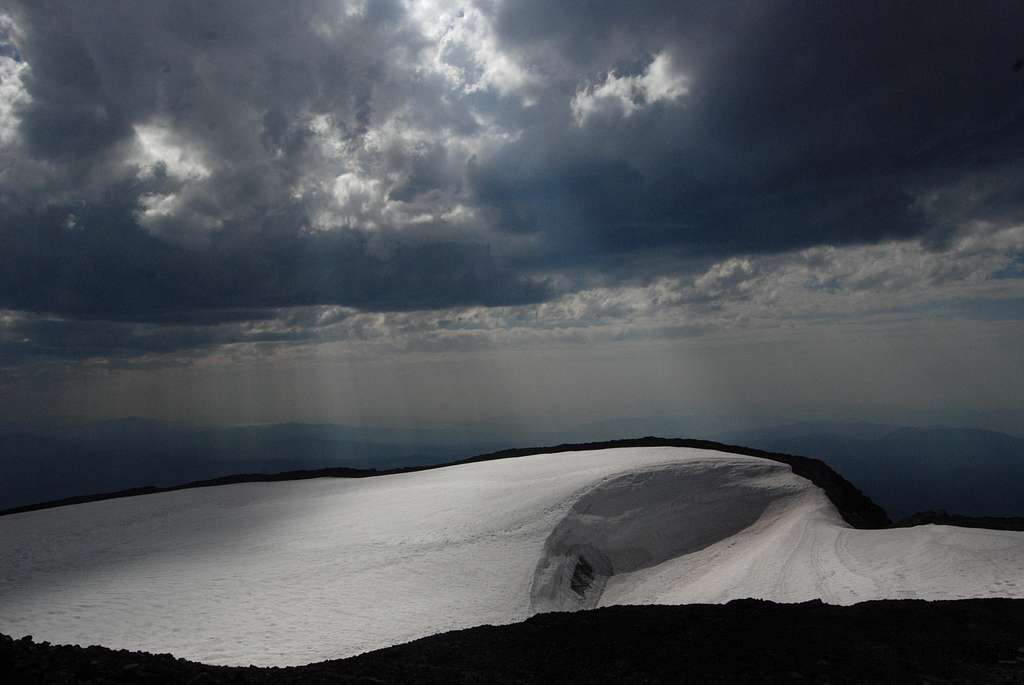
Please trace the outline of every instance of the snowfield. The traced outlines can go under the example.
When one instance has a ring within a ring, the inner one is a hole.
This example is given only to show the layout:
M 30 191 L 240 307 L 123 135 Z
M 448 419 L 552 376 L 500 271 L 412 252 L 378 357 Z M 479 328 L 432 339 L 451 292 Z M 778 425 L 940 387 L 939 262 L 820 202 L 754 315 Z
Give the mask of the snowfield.
M 1024 597 L 1024 533 L 936 526 L 870 531 L 849 528 L 821 489 L 774 461 L 708 450 L 656 447 L 545 454 L 356 480 L 328 478 L 277 483 L 247 483 L 103 501 L 0 517 L 0 632 L 54 642 L 148 650 L 215 664 L 291 665 L 347 656 L 451 629 L 519 621 L 537 612 L 618 604 L 720 602 L 747 596 L 789 602 L 818 598 L 837 605 L 884 598 Z

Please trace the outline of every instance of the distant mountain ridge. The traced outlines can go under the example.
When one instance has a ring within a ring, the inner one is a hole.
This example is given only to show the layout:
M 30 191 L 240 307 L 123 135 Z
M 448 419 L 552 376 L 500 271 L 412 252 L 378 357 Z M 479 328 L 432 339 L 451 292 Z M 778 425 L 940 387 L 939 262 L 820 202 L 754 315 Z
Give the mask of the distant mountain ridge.
M 461 429 L 432 430 L 314 423 L 253 424 L 229 426 L 201 426 L 151 419 L 131 417 L 97 422 L 69 422 L 43 435 L 35 432 L 39 427 L 9 425 L 0 432 L 0 510 L 92 493 L 177 486 L 183 483 L 248 474 L 266 474 L 334 468 L 387 470 L 444 463 L 529 442 L 534 444 L 581 443 L 624 434 L 612 432 L 625 426 L 652 427 L 671 422 L 671 418 L 617 419 L 587 425 L 595 437 L 581 439 L 582 428 L 567 429 L 564 433 L 514 440 L 506 436 L 485 440 L 475 430 Z M 942 509 L 957 515 L 980 517 L 1024 517 L 1024 439 L 999 432 L 976 429 L 936 427 L 914 428 L 863 422 L 804 422 L 714 434 L 713 441 L 745 445 L 771 452 L 805 455 L 822 459 L 868 494 L 898 520 L 915 513 Z M 685 417 L 676 422 L 680 427 L 690 423 Z
M 330 424 L 281 424 L 210 427 L 139 418 L 122 419 L 64 426 L 42 437 L 15 426 L 0 435 L 0 509 L 93 493 L 154 486 L 161 487 L 243 473 L 265 473 L 334 467 L 362 469 L 384 469 L 449 461 L 506 446 L 498 443 L 445 444 L 429 431 L 353 427 Z

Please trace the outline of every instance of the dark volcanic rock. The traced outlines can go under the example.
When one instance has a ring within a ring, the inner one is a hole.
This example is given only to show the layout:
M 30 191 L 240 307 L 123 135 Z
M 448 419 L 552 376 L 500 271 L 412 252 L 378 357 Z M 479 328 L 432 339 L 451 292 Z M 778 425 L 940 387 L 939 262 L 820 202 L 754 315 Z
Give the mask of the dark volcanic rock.
M 347 659 L 288 668 L 216 667 L 176 659 L 172 656 L 64 646 L 0 637 L 0 682 L 33 684 L 145 682 L 188 683 L 547 683 L 813 682 L 818 683 L 1024 683 L 1024 600 L 987 600 L 936 601 L 875 601 L 842 608 L 815 602 L 785 605 L 753 600 L 734 601 L 726 605 L 652 606 L 613 607 L 583 612 L 542 614 L 516 625 L 480 627 L 438 635 Z
M 574 572 L 570 580 L 570 586 L 572 590 L 582 598 L 593 583 L 594 577 L 594 569 L 587 561 L 585 557 L 580 556 L 575 567 Z

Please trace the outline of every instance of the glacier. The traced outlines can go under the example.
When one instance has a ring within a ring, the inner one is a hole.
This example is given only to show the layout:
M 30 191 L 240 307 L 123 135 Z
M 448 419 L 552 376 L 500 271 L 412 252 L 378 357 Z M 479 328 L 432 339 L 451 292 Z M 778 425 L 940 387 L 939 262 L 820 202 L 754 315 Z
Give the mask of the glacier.
M 1024 533 L 943 526 L 862 530 L 847 525 L 824 492 L 780 462 L 711 450 L 669 447 L 635 447 L 535 455 L 368 478 L 244 483 L 93 502 L 0 517 L 0 632 L 55 642 L 151 651 L 214 664 L 294 665 L 348 656 L 453 629 L 518 621 L 538 612 L 573 610 L 620 604 L 718 603 L 749 597 L 788 603 L 816 599 L 839 605 L 874 599 L 1024 597 Z

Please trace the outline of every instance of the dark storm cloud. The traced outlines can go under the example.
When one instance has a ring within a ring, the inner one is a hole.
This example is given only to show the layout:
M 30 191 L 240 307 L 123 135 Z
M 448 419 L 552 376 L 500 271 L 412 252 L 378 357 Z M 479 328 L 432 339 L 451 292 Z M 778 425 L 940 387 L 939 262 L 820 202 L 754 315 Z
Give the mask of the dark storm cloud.
M 398 236 L 385 227 L 371 235 L 354 229 L 310 230 L 310 207 L 293 197 L 294 182 L 309 168 L 324 163 L 309 151 L 309 116 L 327 114 L 344 138 L 355 139 L 407 95 L 387 80 L 404 80 L 403 67 L 388 60 L 413 56 L 422 41 L 405 23 L 397 3 L 373 2 L 358 20 L 341 22 L 341 4 L 160 3 L 77 5 L 31 2 L 21 6 L 15 16 L 30 69 L 24 79 L 30 100 L 20 108 L 20 131 L 27 156 L 45 165 L 45 181 L 33 189 L 13 178 L 0 224 L 4 266 L 0 280 L 0 307 L 95 318 L 159 321 L 194 316 L 193 311 L 223 309 L 229 319 L 237 309 L 327 303 L 386 310 L 473 304 L 514 304 L 544 297 L 544 288 L 497 264 L 486 245 L 476 242 Z M 202 184 L 173 176 L 165 166 L 140 179 L 137 164 L 117 164 L 137 142 L 137 126 L 154 121 L 174 132 L 175 142 L 200 151 L 209 168 Z M 173 197 L 178 204 L 172 217 L 157 216 L 146 231 L 138 218 L 148 198 Z M 430 186 L 431 161 L 417 162 L 401 194 L 410 197 Z M 52 200 L 86 187 L 97 189 L 90 197 L 62 205 Z M 418 94 L 427 108 L 440 93 Z
M 206 246 L 198 250 L 167 243 L 136 228 L 130 206 L 112 204 L 100 208 L 77 208 L 75 228 L 62 225 L 67 209 L 13 217 L 3 236 L 8 267 L 0 274 L 0 308 L 54 312 L 78 317 L 146 321 L 191 321 L 206 315 L 239 318 L 238 308 L 258 308 L 337 303 L 373 310 L 421 309 L 461 305 L 506 305 L 537 301 L 545 296 L 545 285 L 527 282 L 496 263 L 485 246 L 466 243 L 405 243 L 400 236 L 386 242 L 386 251 L 378 254 L 365 234 L 345 228 L 327 232 L 291 232 L 283 228 L 301 224 L 301 217 L 268 217 L 265 224 L 228 227 L 217 232 Z
M 366 24 L 336 36 L 316 35 L 317 21 L 336 22 L 339 4 L 314 1 L 289 7 L 270 2 L 255 6 L 245 2 L 205 3 L 99 3 L 86 7 L 70 3 L 32 2 L 22 6 L 16 16 L 25 39 L 21 50 L 32 67 L 27 84 L 33 101 L 23 110 L 23 129 L 32 151 L 39 157 L 86 156 L 118 140 L 132 137 L 132 125 L 159 115 L 232 165 L 255 163 L 263 156 L 260 134 L 264 128 L 272 142 L 281 143 L 295 114 L 306 108 L 333 113 L 356 132 L 368 117 L 374 81 L 386 75 L 387 65 L 373 55 L 373 37 L 393 38 L 403 30 L 386 10 L 391 3 L 373 3 L 378 12 L 364 20 Z
M 506 89 L 484 83 L 487 67 L 467 42 L 438 51 L 400 2 L 371 1 L 352 15 L 341 2 L 50 3 L 18 3 L 0 55 L 23 60 L 25 99 L 15 107 L 19 128 L 0 169 L 0 308 L 118 321 L 185 322 L 259 319 L 266 308 L 333 304 L 378 311 L 539 302 L 556 295 L 544 274 L 649 252 L 706 257 L 913 237 L 940 240 L 971 220 L 1020 221 L 1024 174 L 1012 167 L 1024 154 L 1024 78 L 1011 67 L 1020 52 L 1024 10 L 1019 4 L 789 3 L 556 3 L 521 0 L 484 5 L 498 44 L 528 75 Z M 434 55 L 481 87 L 454 88 L 442 71 L 421 68 Z M 597 275 L 608 284 L 644 276 L 620 268 Z M 438 218 L 457 209 L 470 218 L 457 225 Z M 455 32 L 462 15 L 454 13 L 444 35 Z M 415 131 L 414 142 L 402 141 L 403 128 Z
M 822 243 L 857 243 L 949 232 L 948 218 L 1021 220 L 1024 174 L 1010 167 L 1024 154 L 1024 81 L 1011 67 L 1019 50 L 1024 7 L 1011 3 L 711 3 L 554 3 L 528 1 L 502 4 L 497 25 L 507 47 L 542 65 L 568 91 L 584 76 L 598 84 L 613 68 L 620 75 L 640 72 L 636 57 L 666 51 L 690 81 L 688 93 L 671 106 L 649 107 L 626 117 L 598 117 L 576 129 L 563 109 L 563 122 L 528 131 L 518 145 L 478 165 L 473 180 L 482 200 L 494 207 L 507 230 L 541 231 L 554 241 L 555 252 L 577 245 L 611 253 L 659 244 L 690 252 L 775 251 Z M 993 171 L 1004 175 L 998 189 L 975 183 L 973 193 L 950 187 Z M 923 197 L 934 191 L 944 192 L 945 216 L 928 212 Z

